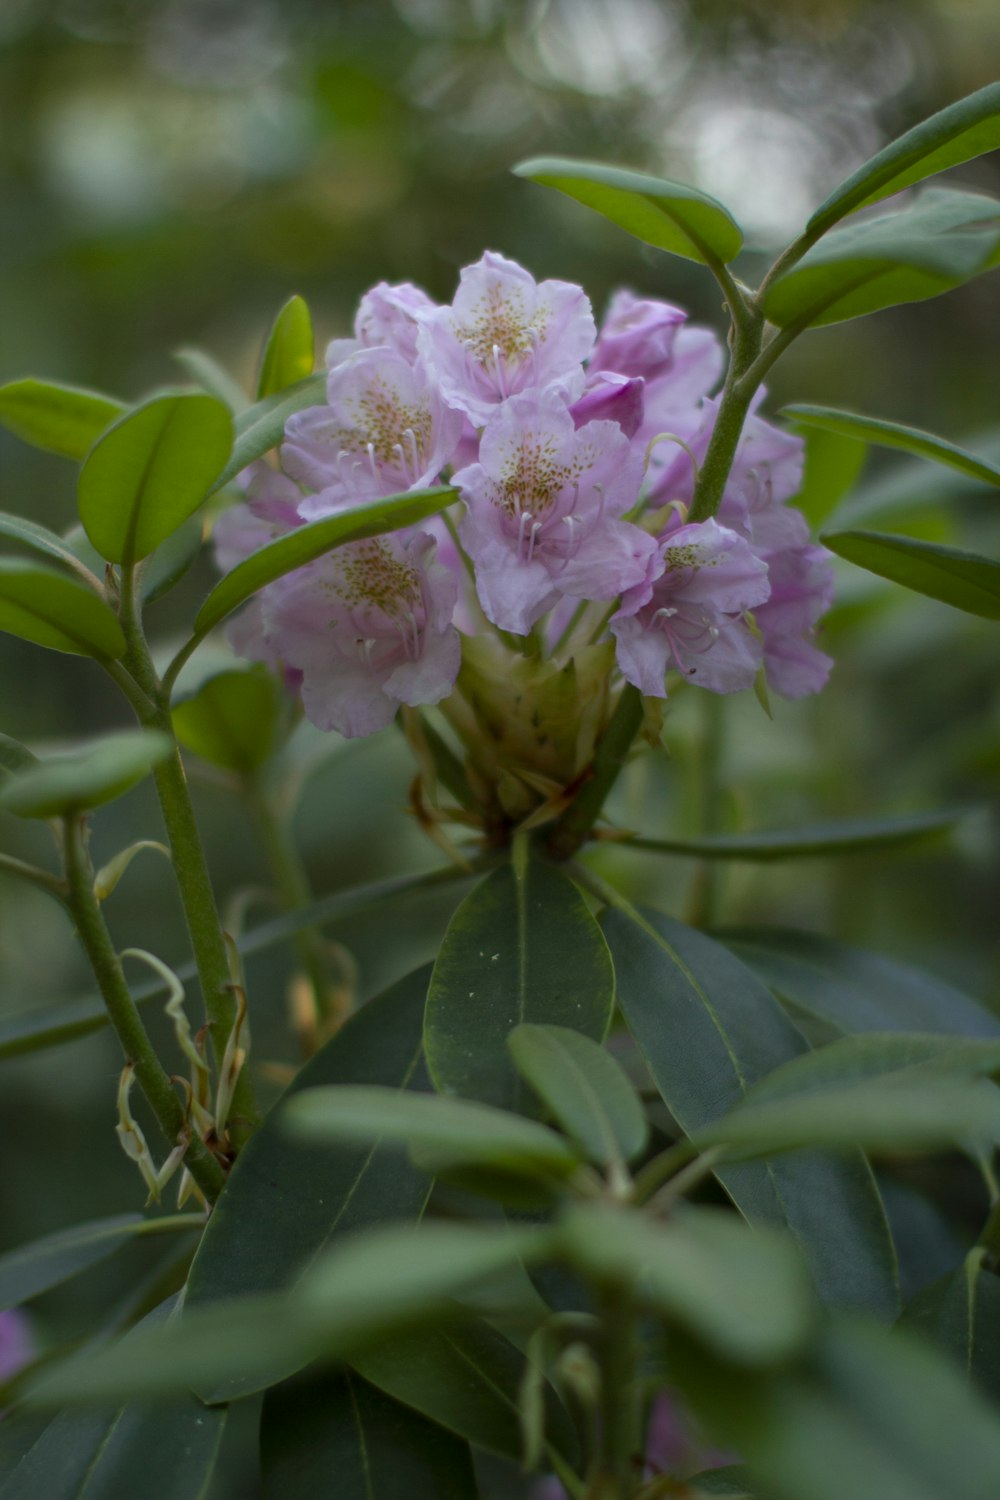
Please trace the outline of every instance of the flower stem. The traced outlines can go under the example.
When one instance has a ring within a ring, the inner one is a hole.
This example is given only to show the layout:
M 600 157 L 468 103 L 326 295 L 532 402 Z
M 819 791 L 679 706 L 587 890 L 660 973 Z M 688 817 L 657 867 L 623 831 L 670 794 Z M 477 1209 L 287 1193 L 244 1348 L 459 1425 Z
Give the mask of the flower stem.
M 599 1293 L 600 1337 L 598 1347 L 601 1378 L 600 1431 L 595 1465 L 589 1479 L 585 1500 L 628 1500 L 635 1488 L 638 1476 L 635 1462 L 640 1454 L 636 1368 L 635 1316 L 627 1288 L 607 1285 Z
M 753 303 L 744 305 L 744 315 L 733 322 L 730 335 L 731 355 L 718 412 L 707 451 L 699 472 L 688 517 L 689 522 L 704 521 L 714 516 L 719 509 L 748 411 L 759 381 L 747 381 L 743 379 L 761 352 L 764 326 L 763 315 Z
M 180 1100 L 147 1035 L 130 992 L 102 912 L 93 891 L 93 871 L 86 847 L 85 824 L 80 817 L 68 817 L 65 821 L 65 849 L 69 907 L 126 1058 L 134 1064 L 135 1074 L 171 1148 L 186 1134 L 187 1126 Z M 185 1154 L 185 1164 L 210 1203 L 218 1197 L 224 1183 L 224 1172 L 199 1139 L 192 1138 Z

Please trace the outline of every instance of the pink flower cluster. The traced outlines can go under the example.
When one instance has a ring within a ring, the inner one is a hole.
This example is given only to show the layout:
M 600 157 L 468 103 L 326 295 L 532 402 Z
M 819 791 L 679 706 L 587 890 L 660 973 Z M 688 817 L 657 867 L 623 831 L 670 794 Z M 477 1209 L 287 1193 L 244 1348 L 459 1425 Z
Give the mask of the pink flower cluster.
M 455 537 L 440 521 L 344 547 L 265 588 L 233 626 L 232 643 L 241 654 L 271 663 L 301 689 L 306 714 L 316 725 L 352 736 L 369 734 L 389 723 L 400 704 L 435 704 L 451 692 L 460 665 L 462 632 L 490 625 L 522 637 L 539 627 L 544 640 L 590 603 L 615 638 L 619 670 L 646 695 L 664 697 L 670 670 L 717 693 L 751 687 L 762 667 L 773 691 L 793 698 L 821 689 L 832 664 L 812 641 L 833 589 L 827 553 L 810 543 L 805 519 L 786 503 L 801 486 L 802 442 L 751 414 L 716 519 L 691 524 L 685 518 L 718 409 L 710 394 L 723 369 L 722 347 L 712 331 L 689 326 L 682 309 L 619 291 L 598 330 L 583 289 L 555 279 L 538 283 L 520 265 L 490 252 L 464 271 L 452 305 L 437 306 L 415 286 L 379 284 L 361 299 L 352 339 L 335 340 L 327 350 L 327 403 L 293 415 L 286 427 L 279 472 L 260 462 L 245 474 L 246 502 L 225 513 L 215 530 L 218 561 L 225 570 L 288 529 L 383 496 L 420 489 L 449 477 L 465 504 Z

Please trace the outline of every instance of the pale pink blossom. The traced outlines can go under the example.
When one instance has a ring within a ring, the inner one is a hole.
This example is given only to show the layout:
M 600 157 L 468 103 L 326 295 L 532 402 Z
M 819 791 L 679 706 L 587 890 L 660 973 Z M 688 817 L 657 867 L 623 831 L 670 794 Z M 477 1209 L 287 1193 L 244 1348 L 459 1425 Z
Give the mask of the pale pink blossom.
M 361 298 L 354 322 L 354 338 L 332 340 L 326 351 L 326 365 L 331 369 L 352 354 L 364 348 L 387 346 L 399 354 L 410 364 L 416 363 L 417 351 L 418 316 L 432 310 L 436 304 L 419 288 L 409 283 L 391 285 L 383 281 L 372 288 Z
M 597 342 L 590 360 L 590 369 L 612 371 L 649 380 L 667 374 L 672 368 L 674 346 L 679 330 L 687 320 L 687 313 L 678 307 L 656 299 L 640 298 L 626 288 L 613 294 L 598 334 Z
M 821 691 L 826 683 L 834 661 L 814 644 L 817 622 L 832 604 L 834 579 L 830 554 L 818 544 L 786 548 L 765 556 L 772 589 L 768 600 L 755 610 L 755 620 L 763 637 L 765 665 L 769 687 L 782 696 L 793 699 Z

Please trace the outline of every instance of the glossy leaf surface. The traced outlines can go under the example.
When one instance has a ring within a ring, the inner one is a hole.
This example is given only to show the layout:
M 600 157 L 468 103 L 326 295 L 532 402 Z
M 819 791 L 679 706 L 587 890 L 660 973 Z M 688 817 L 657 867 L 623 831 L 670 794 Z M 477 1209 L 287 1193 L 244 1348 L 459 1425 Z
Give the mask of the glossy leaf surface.
M 962 810 L 947 810 L 895 817 L 847 819 L 806 826 L 792 830 L 772 830 L 686 839 L 628 838 L 626 847 L 704 859 L 722 859 L 759 863 L 792 859 L 868 853 L 918 842 L 942 833 L 956 824 L 963 815 Z
M 899 212 L 846 225 L 831 232 L 769 286 L 763 305 L 768 320 L 782 328 L 820 326 L 874 312 L 893 305 L 926 299 L 957 287 L 993 265 L 1000 243 L 1000 203 L 986 196 L 943 189 L 926 189 L 912 205 Z
M 0 423 L 24 441 L 43 449 L 77 460 L 83 459 L 95 441 L 125 410 L 124 405 L 114 399 L 89 390 L 31 378 L 10 382 L 0 388 Z
M 231 481 L 245 468 L 280 444 L 288 418 L 296 412 L 326 402 L 326 372 L 312 376 L 289 389 L 271 395 L 240 412 L 235 423 L 235 440 L 230 458 L 214 482 L 213 492 Z
M 23 639 L 61 652 L 115 660 L 125 652 L 125 639 L 119 622 L 106 603 L 88 587 L 54 570 L 20 559 L 0 558 L 0 629 Z
M 1000 562 L 953 548 L 907 537 L 859 530 L 827 534 L 822 539 L 825 545 L 845 559 L 904 587 L 983 618 L 1000 619 Z
M 221 768 L 246 775 L 264 764 L 274 750 L 283 706 L 281 689 L 273 674 L 263 669 L 235 669 L 214 675 L 203 682 L 192 696 L 174 704 L 172 711 L 174 728 L 180 743 Z
M 602 919 L 615 962 L 619 1001 L 631 1031 L 670 1110 L 686 1133 L 694 1135 L 739 1103 L 749 1088 L 783 1063 L 807 1050 L 803 1039 L 765 987 L 718 943 L 656 912 L 609 910 Z M 837 1157 L 814 1153 L 720 1167 L 716 1173 L 737 1206 L 752 1222 L 786 1224 L 798 1242 L 822 1297 L 833 1305 L 864 1306 L 889 1319 L 899 1307 L 895 1259 L 881 1202 L 868 1166 L 860 1155 Z
M 648 1136 L 648 1122 L 640 1099 L 620 1066 L 601 1045 L 583 1034 L 565 1027 L 524 1023 L 511 1032 L 507 1042 L 517 1068 L 565 1132 L 576 1142 L 589 1160 L 604 1168 L 628 1162 L 644 1150 Z
M 946 440 L 924 431 L 881 419 L 836 409 L 805 404 L 795 404 L 783 408 L 780 415 L 798 424 L 865 443 L 897 450 L 938 463 L 991 485 L 1000 486 L 1000 468 L 960 448 Z
M 904 1312 L 904 1322 L 949 1353 L 981 1392 L 995 1402 L 1000 1401 L 1000 1276 L 981 1268 L 978 1253 L 974 1252 L 964 1263 L 919 1293 Z
M 139 1214 L 124 1214 L 87 1222 L 47 1236 L 0 1256 L 0 1310 L 16 1306 L 78 1274 L 112 1254 L 131 1238 L 137 1226 L 145 1222 Z
M 43 526 L 19 516 L 0 512 L 0 535 L 29 548 L 34 552 L 61 562 L 79 574 L 81 570 L 81 560 L 70 544 L 56 533 Z M 99 579 L 103 572 L 103 564 L 95 572 Z
M 141 780 L 174 751 L 169 737 L 156 731 L 132 730 L 108 736 L 77 753 L 42 761 L 9 779 L 0 791 L 0 807 L 19 816 L 34 818 L 47 818 L 74 814 L 103 804 L 121 795 Z
M 727 263 L 737 255 L 743 243 L 742 231 L 729 212 L 718 201 L 690 186 L 599 163 L 559 158 L 534 158 L 514 167 L 515 174 L 558 190 L 598 212 L 645 243 L 704 264 Z
M 79 514 L 88 538 L 104 559 L 128 565 L 147 556 L 199 508 L 208 495 L 232 448 L 233 436 L 232 414 L 216 397 L 192 392 L 169 392 L 154 397 L 123 415 L 92 448 L 81 472 L 78 489 Z
M 258 401 L 302 382 L 312 374 L 314 361 L 314 342 L 312 322 L 308 305 L 301 296 L 293 295 L 281 308 L 270 331 L 263 353 L 257 391 Z
M 506 1039 L 514 1027 L 526 1021 L 566 1026 L 600 1041 L 609 1026 L 614 999 L 614 975 L 607 945 L 579 890 L 563 873 L 531 855 L 494 872 L 473 889 L 455 913 L 437 959 L 429 988 L 425 1024 L 425 1049 L 431 1076 L 438 1090 L 513 1110 L 534 1109 L 533 1099 L 507 1052 Z

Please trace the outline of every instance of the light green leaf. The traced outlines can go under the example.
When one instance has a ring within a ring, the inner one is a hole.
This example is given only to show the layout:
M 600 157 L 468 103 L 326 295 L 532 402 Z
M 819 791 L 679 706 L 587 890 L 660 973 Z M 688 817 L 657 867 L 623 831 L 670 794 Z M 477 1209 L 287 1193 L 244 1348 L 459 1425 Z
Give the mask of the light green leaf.
M 194 695 L 175 704 L 172 711 L 174 728 L 180 743 L 213 764 L 245 775 L 262 766 L 275 750 L 283 705 L 281 688 L 272 674 L 263 669 L 235 669 L 214 675 L 202 683 Z
M 600 1041 L 608 1030 L 614 1001 L 614 975 L 606 943 L 579 890 L 561 871 L 530 855 L 494 872 L 472 890 L 453 917 L 437 959 L 429 989 L 425 1022 L 425 1049 L 430 1073 L 438 1090 L 514 1110 L 536 1112 L 506 1049 L 506 1038 L 516 1025 L 528 1021 L 565 1025 Z
M 693 187 L 599 163 L 559 158 L 533 158 L 514 167 L 515 174 L 558 190 L 598 212 L 645 243 L 704 264 L 727 263 L 736 257 L 743 244 L 742 230 L 722 204 Z
M 103 560 L 95 571 L 80 557 L 67 541 L 45 527 L 16 515 L 0 513 L 0 535 L 23 545 L 45 556 L 52 557 L 69 567 L 92 588 L 94 579 L 86 577 L 88 571 L 100 579 L 103 575 Z
M 846 1032 L 918 1031 L 988 1037 L 1000 1037 L 1000 1019 L 979 1003 L 933 974 L 816 934 L 792 929 L 730 929 L 717 934 L 785 1003 L 810 1016 Z
M 236 417 L 250 405 L 250 399 L 236 380 L 212 355 L 203 350 L 193 347 L 183 347 L 174 351 L 174 358 L 193 382 L 208 394 L 219 398 Z
M 1000 1276 L 981 1268 L 981 1251 L 972 1251 L 963 1264 L 920 1292 L 905 1310 L 903 1322 L 950 1354 L 981 1393 L 996 1402 L 1000 1400 Z
M 822 541 L 835 553 L 858 566 L 909 589 L 984 618 L 1000 619 L 1000 562 L 936 543 L 882 533 L 854 530 L 824 535 Z
M 526 1359 L 500 1334 L 479 1320 L 457 1325 L 430 1329 L 371 1348 L 354 1362 L 358 1371 L 378 1388 L 481 1449 L 521 1462 L 524 1450 L 518 1402 Z M 575 1458 L 577 1445 L 572 1426 L 547 1382 L 544 1388 L 546 1438 L 569 1460 Z
M 763 862 L 864 853 L 922 842 L 955 826 L 965 814 L 956 809 L 895 817 L 846 819 L 806 826 L 792 830 L 763 830 L 756 832 L 685 839 L 652 839 L 637 837 L 623 841 L 626 848 L 704 859 Z
M 663 1224 L 638 1211 L 607 1204 L 591 1203 L 570 1208 L 562 1228 L 561 1248 L 575 1269 L 586 1278 L 627 1286 L 640 1303 L 739 1364 L 768 1364 L 788 1358 L 802 1347 L 813 1331 L 819 1311 L 805 1268 L 790 1239 L 776 1230 L 748 1227 L 730 1212 L 698 1207 L 676 1212 Z
M 543 1178 L 564 1177 L 575 1171 L 579 1158 L 566 1141 L 545 1126 L 491 1106 L 450 1098 L 413 1094 L 372 1086 L 342 1085 L 334 1088 L 310 1089 L 291 1102 L 284 1114 L 289 1130 L 309 1141 L 376 1142 L 383 1140 L 410 1147 L 424 1165 L 433 1162 L 435 1170 L 464 1165 L 481 1165 Z
M 224 404 L 215 397 L 192 392 L 165 392 L 130 410 L 115 423 L 93 447 L 81 471 L 78 488 L 78 513 L 90 541 L 104 559 L 129 566 L 152 552 L 203 504 L 230 452 L 233 440 L 232 416 Z
M 909 1331 L 890 1331 L 858 1319 L 842 1319 L 829 1325 L 811 1358 L 799 1368 L 772 1374 L 756 1372 L 752 1381 L 701 1350 L 672 1348 L 671 1372 L 712 1438 L 743 1453 L 750 1468 L 781 1496 L 802 1500 L 987 1500 L 1000 1491 L 1000 1416 L 967 1386 L 951 1362 Z
M 12 737 L 0 733 L 0 784 L 11 775 L 38 764 L 37 758 L 28 748 Z
M 411 526 L 444 509 L 457 498 L 457 493 L 448 486 L 378 499 L 296 528 L 260 549 L 225 575 L 210 593 L 202 605 L 195 622 L 196 634 L 201 637 L 263 587 L 341 545 Z
M 804 1040 L 764 986 L 720 944 L 654 911 L 608 910 L 602 918 L 615 964 L 620 1007 L 665 1101 L 684 1132 L 694 1137 L 739 1103 L 750 1088 L 777 1067 L 807 1050 Z M 844 1157 L 814 1153 L 718 1167 L 717 1175 L 734 1202 L 751 1222 L 785 1224 L 798 1242 L 822 1298 L 833 1305 L 868 1307 L 887 1319 L 897 1315 L 898 1295 L 895 1257 L 883 1208 L 870 1170 L 859 1153 Z
M 807 227 L 810 238 L 818 237 L 844 216 L 941 171 L 1000 147 L 1000 83 L 992 83 L 932 116 L 889 144 L 844 181 L 814 212 Z
M 507 1039 L 516 1067 L 568 1135 L 575 1141 L 591 1161 L 606 1168 L 629 1161 L 644 1150 L 648 1137 L 648 1125 L 642 1103 L 622 1069 L 603 1047 L 586 1035 L 563 1026 L 523 1024 L 515 1028 Z
M 767 319 L 782 328 L 802 329 L 865 315 L 896 304 L 924 300 L 955 288 L 994 265 L 1000 243 L 1000 203 L 988 196 L 944 189 L 925 189 L 912 205 L 897 212 L 847 225 L 828 234 L 796 264 L 776 278 L 765 293 L 764 308 Z
M 1000 486 L 1000 467 L 978 458 L 944 439 L 924 431 L 881 419 L 821 406 L 794 404 L 783 408 L 779 415 L 802 426 L 821 430 L 865 443 L 899 450 L 938 463 L 991 485 Z
M 336 1496 L 338 1500 L 377 1500 L 397 1496 L 410 1500 L 476 1499 L 478 1493 L 468 1444 L 404 1404 L 396 1402 L 356 1375 L 346 1372 L 284 1386 L 267 1394 L 260 1428 L 263 1472 L 262 1500 L 316 1500 L 320 1496 Z
M 139 1214 L 125 1214 L 91 1221 L 50 1235 L 0 1256 L 0 1310 L 16 1306 L 76 1275 L 111 1255 L 133 1236 L 136 1226 L 145 1222 Z
M 835 509 L 842 498 L 850 492 L 865 464 L 868 449 L 864 443 L 815 427 L 808 427 L 802 433 L 805 443 L 805 458 L 803 480 L 795 499 L 795 506 L 804 514 L 812 529 L 817 529 Z
M 0 422 L 26 443 L 80 461 L 104 430 L 122 414 L 126 407 L 119 401 L 90 390 L 29 378 L 9 382 L 0 388 Z
M 213 492 L 229 482 L 245 468 L 280 444 L 283 438 L 285 426 L 290 416 L 304 408 L 326 404 L 326 373 L 311 375 L 297 385 L 269 396 L 240 412 L 236 420 L 236 437 L 231 456 L 213 485 Z
M 391 1143 L 367 1142 L 334 1150 L 302 1146 L 285 1129 L 286 1104 L 280 1104 L 268 1115 L 241 1152 L 205 1232 L 189 1276 L 186 1305 L 191 1311 L 218 1301 L 277 1291 L 295 1284 L 312 1261 L 341 1237 L 388 1220 L 411 1220 L 421 1216 L 431 1183 Z M 297 1075 L 286 1098 L 318 1086 L 366 1080 L 398 1091 L 428 1087 L 420 1056 L 423 1006 L 428 975 L 426 968 L 409 975 L 375 999 L 368 1001 Z M 276 1377 L 267 1367 L 253 1380 L 237 1372 L 223 1391 L 211 1385 L 200 1387 L 203 1395 L 214 1397 L 241 1395 Z M 290 1368 L 278 1369 L 281 1377 L 298 1367 L 294 1357 Z
M 174 751 L 170 737 L 155 731 L 133 730 L 107 736 L 72 754 L 47 759 L 9 778 L 0 790 L 0 807 L 21 817 L 44 818 L 73 815 L 115 799 L 140 781 Z
M 197 516 L 185 522 L 146 559 L 139 569 L 139 596 L 144 604 L 152 603 L 170 591 L 192 565 L 202 545 L 203 539 L 203 525 Z M 94 576 L 102 579 L 106 566 L 105 561 L 91 543 L 82 526 L 77 524 L 60 539 L 63 546 Z
M 314 340 L 312 322 L 308 305 L 301 296 L 293 295 L 281 308 L 270 331 L 263 353 L 258 384 L 257 395 L 259 400 L 283 391 L 308 378 L 313 373 L 314 357 Z
M 99 658 L 117 659 L 125 652 L 125 638 L 117 618 L 103 600 L 90 588 L 54 570 L 20 559 L 0 558 L 0 630 L 54 650 Z

